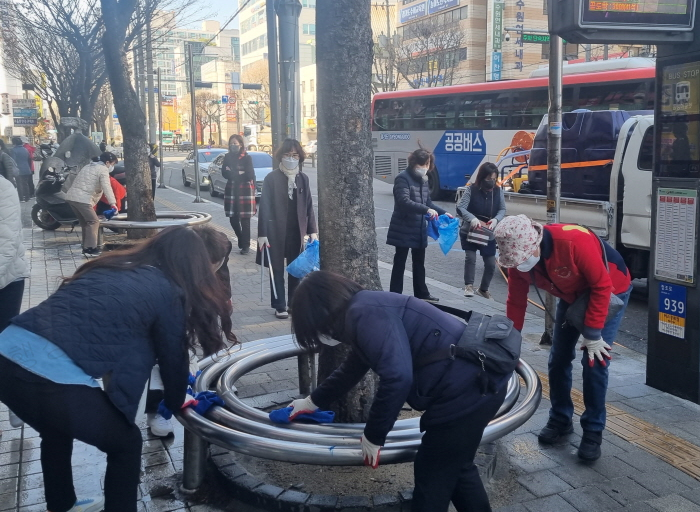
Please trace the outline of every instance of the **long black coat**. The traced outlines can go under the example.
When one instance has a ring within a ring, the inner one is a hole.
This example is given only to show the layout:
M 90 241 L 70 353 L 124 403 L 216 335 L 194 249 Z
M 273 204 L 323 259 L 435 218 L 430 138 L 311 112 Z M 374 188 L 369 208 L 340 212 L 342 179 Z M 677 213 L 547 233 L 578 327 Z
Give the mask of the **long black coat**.
M 443 424 L 463 418 L 468 422 L 468 416 L 486 402 L 490 402 L 492 395 L 481 396 L 478 376 L 481 370 L 479 366 L 465 359 L 458 358 L 453 360 L 446 358 L 416 369 L 413 362 L 459 342 L 466 325 L 458 319 L 417 298 L 388 292 L 361 291 L 352 298 L 345 316 L 345 327 L 339 339 L 353 348 L 346 359 L 311 395 L 313 403 L 324 409 L 347 392 L 371 369 L 380 376 L 379 388 L 374 400 L 364 432 L 367 439 L 374 444 L 382 446 L 405 402 L 417 410 L 425 411 L 421 418 L 421 428 Z M 511 376 L 491 375 L 496 388 L 501 390 Z
M 421 248 L 427 247 L 427 223 L 425 216 L 429 209 L 434 209 L 441 215 L 447 211 L 433 204 L 430 195 L 428 182 L 423 180 L 410 169 L 406 169 L 396 177 L 393 190 L 395 204 L 387 236 L 387 244 L 398 247 Z
M 270 257 L 273 262 L 273 268 L 283 266 L 286 239 L 288 200 L 288 178 L 280 169 L 275 169 L 265 177 L 258 209 L 258 238 L 267 236 L 270 246 Z M 297 198 L 297 224 L 301 241 L 299 252 L 303 251 L 304 236 L 318 232 L 308 176 L 300 171 L 295 178 Z M 256 263 L 261 265 L 261 251 L 257 251 Z M 268 266 L 267 258 L 264 263 Z

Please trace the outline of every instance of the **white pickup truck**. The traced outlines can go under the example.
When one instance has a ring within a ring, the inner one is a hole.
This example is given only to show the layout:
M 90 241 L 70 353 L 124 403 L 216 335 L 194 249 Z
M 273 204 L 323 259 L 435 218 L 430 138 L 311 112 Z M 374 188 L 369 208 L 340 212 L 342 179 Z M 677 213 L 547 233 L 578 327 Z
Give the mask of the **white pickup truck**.
M 566 198 L 561 199 L 560 219 L 561 223 L 578 223 L 592 228 L 622 254 L 634 278 L 647 278 L 648 274 L 650 244 L 653 144 L 654 119 L 652 115 L 630 117 L 623 125 L 620 131 L 612 166 L 610 181 L 610 192 L 608 200 L 593 200 Z M 505 192 L 507 215 L 524 214 L 541 223 L 546 223 L 546 196 Z M 458 202 L 465 187 L 461 187 L 456 195 Z

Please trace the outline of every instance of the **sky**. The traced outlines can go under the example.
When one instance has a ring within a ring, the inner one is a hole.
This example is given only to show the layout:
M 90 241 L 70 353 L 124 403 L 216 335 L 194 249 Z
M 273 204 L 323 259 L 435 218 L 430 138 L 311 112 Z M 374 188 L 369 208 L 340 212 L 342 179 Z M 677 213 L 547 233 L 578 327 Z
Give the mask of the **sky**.
M 207 7 L 202 9 L 202 14 L 211 14 L 210 19 L 214 19 L 221 22 L 222 25 L 234 14 L 237 9 L 238 2 L 235 0 L 210 0 L 201 4 Z M 235 29 L 239 28 L 238 17 L 226 28 Z M 198 29 L 200 24 L 201 23 L 196 23 Z

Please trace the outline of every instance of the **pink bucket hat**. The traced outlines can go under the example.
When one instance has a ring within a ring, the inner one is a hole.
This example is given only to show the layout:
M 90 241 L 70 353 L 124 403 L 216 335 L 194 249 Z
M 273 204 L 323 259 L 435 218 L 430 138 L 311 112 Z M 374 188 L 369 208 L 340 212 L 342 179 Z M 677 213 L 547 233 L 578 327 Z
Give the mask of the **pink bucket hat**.
M 509 268 L 515 267 L 525 262 L 528 258 L 534 254 L 542 239 L 542 233 L 543 229 L 542 225 L 521 214 L 516 216 L 509 216 L 505 218 L 496 226 L 495 235 L 499 251 L 498 262 L 502 267 Z

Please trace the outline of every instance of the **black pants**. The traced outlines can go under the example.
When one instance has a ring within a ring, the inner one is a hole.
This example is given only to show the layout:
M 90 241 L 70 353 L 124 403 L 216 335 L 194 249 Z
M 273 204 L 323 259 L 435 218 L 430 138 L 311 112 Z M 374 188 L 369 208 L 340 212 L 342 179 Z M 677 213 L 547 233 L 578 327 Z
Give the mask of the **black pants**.
M 447 512 L 451 501 L 458 512 L 491 512 L 489 501 L 474 462 L 474 458 L 485 428 L 490 420 L 494 417 L 505 398 L 506 385 L 476 412 L 465 417 L 447 424 L 426 428 L 414 464 L 415 489 L 413 493 L 412 512 Z
M 21 175 L 15 177 L 17 185 L 18 194 L 21 201 L 26 201 L 30 198 L 32 194 L 33 184 L 33 175 L 29 174 L 30 175 Z
M 58 384 L 33 374 L 0 355 L 0 400 L 41 435 L 41 460 L 47 509 L 53 512 L 65 512 L 72 508 L 76 501 L 72 475 L 71 462 L 74 438 L 96 447 L 107 455 L 107 467 L 104 483 L 105 505 L 104 512 L 137 512 L 137 490 L 140 474 L 142 440 L 140 430 L 136 425 L 129 423 L 101 389 L 82 385 L 70 385 Z
M 274 283 L 277 295 L 276 300 L 272 288 L 272 279 L 270 284 L 271 302 L 271 307 L 278 311 L 285 311 L 288 304 L 291 304 L 295 290 L 301 280 L 286 272 L 286 266 L 299 256 L 301 252 L 301 243 L 297 230 L 296 233 L 288 231 L 285 245 L 284 258 L 278 260 L 274 257 L 272 268 L 274 276 Z M 287 276 L 287 300 L 285 300 L 285 273 Z M 267 256 L 265 253 L 265 261 L 267 261 Z
M 152 198 L 156 197 L 155 196 L 155 192 L 157 187 L 156 182 L 157 184 L 157 179 L 151 179 L 152 187 Z
M 10 323 L 11 318 L 19 314 L 22 302 L 24 287 L 24 278 L 10 283 L 0 290 L 0 304 L 3 304 L 0 308 L 0 332 L 4 330 Z
M 30 197 L 34 197 L 35 195 L 34 175 L 34 172 L 32 171 L 31 179 L 28 180 L 29 191 L 30 193 Z
M 250 231 L 251 219 L 249 218 L 241 218 L 238 215 L 229 217 L 230 224 L 238 240 L 238 249 L 246 249 L 250 247 L 251 229 Z
M 420 249 L 403 247 L 396 247 L 396 251 L 393 262 L 393 266 L 390 284 L 390 291 L 399 294 L 403 292 L 403 283 L 405 267 L 409 250 L 411 251 L 412 257 L 413 289 L 414 296 L 421 298 L 426 298 L 430 296 L 426 283 L 425 260 L 425 248 Z

